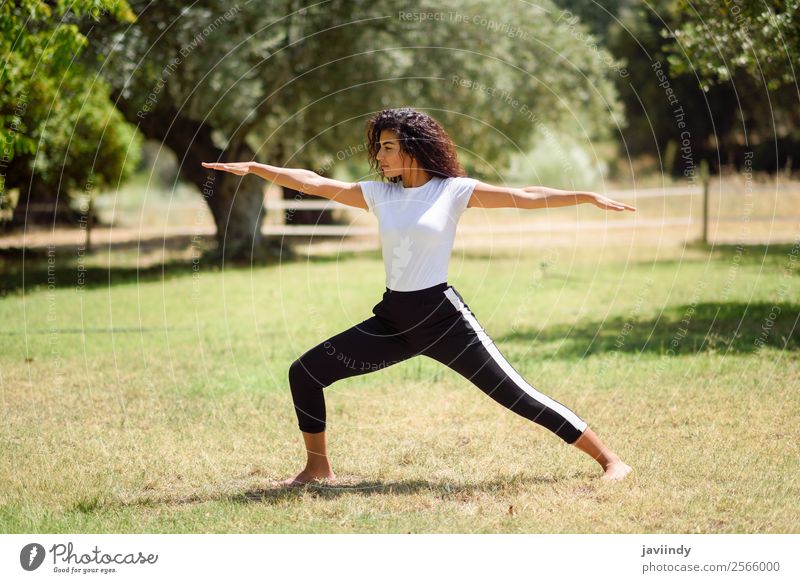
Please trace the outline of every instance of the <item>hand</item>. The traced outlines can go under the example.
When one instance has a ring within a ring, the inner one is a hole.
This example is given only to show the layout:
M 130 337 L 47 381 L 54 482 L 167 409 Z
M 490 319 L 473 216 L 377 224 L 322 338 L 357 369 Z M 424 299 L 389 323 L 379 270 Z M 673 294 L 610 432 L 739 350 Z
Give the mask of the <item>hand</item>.
M 239 162 L 217 163 L 212 163 L 202 162 L 202 166 L 216 170 L 224 171 L 241 176 L 251 173 L 257 162 Z
M 636 211 L 635 207 L 611 199 L 602 195 L 594 193 L 589 193 L 591 198 L 590 201 L 598 207 L 605 210 L 613 210 L 620 211 L 626 210 Z

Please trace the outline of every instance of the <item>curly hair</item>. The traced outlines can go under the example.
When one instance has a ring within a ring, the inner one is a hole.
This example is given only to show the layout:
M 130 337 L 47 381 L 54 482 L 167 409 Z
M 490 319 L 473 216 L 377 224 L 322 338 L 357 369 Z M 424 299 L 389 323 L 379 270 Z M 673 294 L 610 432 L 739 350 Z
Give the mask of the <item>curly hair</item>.
M 380 164 L 376 159 L 380 146 L 379 141 L 382 130 L 393 130 L 397 134 L 401 150 L 415 159 L 421 168 L 431 174 L 442 178 L 464 176 L 465 172 L 458 160 L 455 146 L 452 140 L 440 124 L 427 114 L 410 108 L 393 108 L 380 111 L 373 115 L 368 122 L 366 132 L 370 167 L 380 174 Z M 389 178 L 391 182 L 400 182 L 401 176 Z

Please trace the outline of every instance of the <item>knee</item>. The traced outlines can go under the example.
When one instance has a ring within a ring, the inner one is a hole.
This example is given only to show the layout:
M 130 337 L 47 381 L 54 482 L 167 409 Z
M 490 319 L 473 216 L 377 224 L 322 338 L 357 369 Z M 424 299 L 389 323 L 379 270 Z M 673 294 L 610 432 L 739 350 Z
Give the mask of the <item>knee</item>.
M 304 383 L 308 376 L 308 374 L 299 358 L 297 359 L 290 364 L 288 371 L 288 378 L 290 387 L 297 387 Z
M 313 371 L 309 369 L 308 365 L 297 358 L 290 366 L 288 370 L 288 378 L 290 387 L 293 393 L 309 388 L 322 388 L 322 383 L 320 383 Z

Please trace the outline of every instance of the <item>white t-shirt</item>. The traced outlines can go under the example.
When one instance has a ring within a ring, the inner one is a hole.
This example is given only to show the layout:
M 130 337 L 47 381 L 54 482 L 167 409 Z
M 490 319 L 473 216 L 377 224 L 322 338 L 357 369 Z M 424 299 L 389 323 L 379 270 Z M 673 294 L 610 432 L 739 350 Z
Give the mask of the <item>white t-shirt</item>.
M 383 258 L 385 266 L 387 288 L 398 291 L 412 291 L 427 288 L 447 281 L 448 268 L 458 221 L 466 208 L 478 180 L 467 177 L 441 178 L 435 176 L 419 187 L 404 188 L 401 183 L 370 181 L 358 182 L 370 211 L 374 213 L 378 219 Z

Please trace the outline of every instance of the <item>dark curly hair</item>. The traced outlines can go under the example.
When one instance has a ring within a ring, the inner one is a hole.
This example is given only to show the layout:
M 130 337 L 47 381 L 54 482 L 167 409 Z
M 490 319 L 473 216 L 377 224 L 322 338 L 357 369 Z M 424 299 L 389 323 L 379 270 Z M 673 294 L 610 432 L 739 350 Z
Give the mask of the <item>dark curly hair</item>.
M 458 160 L 455 146 L 452 140 L 440 124 L 427 114 L 410 108 L 393 108 L 380 111 L 373 115 L 368 122 L 366 131 L 368 146 L 368 155 L 370 166 L 380 175 L 380 165 L 376 157 L 380 147 L 379 141 L 382 130 L 393 130 L 397 134 L 401 150 L 414 159 L 422 169 L 433 175 L 445 178 L 466 175 Z M 401 180 L 401 176 L 389 178 L 391 182 L 397 182 Z

